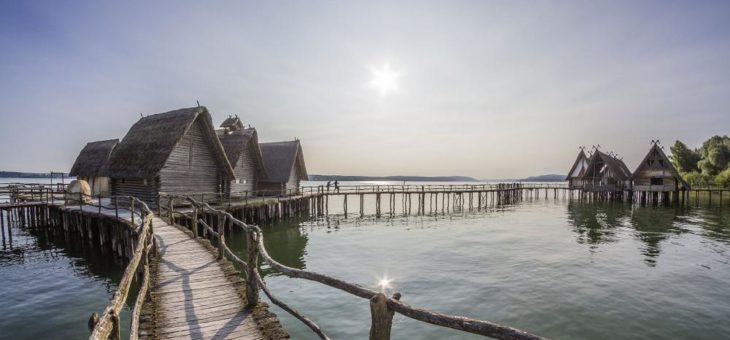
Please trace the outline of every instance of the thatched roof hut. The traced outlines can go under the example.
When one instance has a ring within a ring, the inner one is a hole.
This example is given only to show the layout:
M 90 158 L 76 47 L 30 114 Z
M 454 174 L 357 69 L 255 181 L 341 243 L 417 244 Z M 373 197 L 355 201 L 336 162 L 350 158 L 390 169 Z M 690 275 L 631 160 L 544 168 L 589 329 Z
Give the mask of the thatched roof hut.
M 264 166 L 263 156 L 259 147 L 257 132 L 255 128 L 247 128 L 249 129 L 223 130 L 217 130 L 218 135 L 235 174 L 235 179 L 231 182 L 230 189 L 230 193 L 238 193 L 256 190 L 258 182 L 267 178 Z
M 143 117 L 133 125 L 114 151 L 106 167 L 106 174 L 110 177 L 130 177 L 143 178 L 153 176 L 161 170 L 175 148 L 195 122 L 200 122 L 203 126 L 204 136 L 210 144 L 221 169 L 233 178 L 233 172 L 220 142 L 216 137 L 212 120 L 207 108 L 201 106 L 175 110 Z
M 568 181 L 569 188 L 582 188 L 582 183 L 581 178 L 585 172 L 588 164 L 588 159 L 583 149 L 581 149 L 573 165 L 568 173 L 565 180 Z
M 304 159 L 302 148 L 298 139 L 293 141 L 265 143 L 259 144 L 263 158 L 267 179 L 261 182 L 266 190 L 282 190 L 282 193 L 292 194 L 298 192 L 299 184 L 301 180 L 308 180 L 308 176 Z
M 90 187 L 91 195 L 100 195 L 105 196 L 110 193 L 109 183 L 109 179 L 102 174 L 104 167 L 113 151 L 120 141 L 117 139 L 88 142 L 77 157 L 69 173 L 70 176 L 75 176 L 80 180 L 86 181 Z
M 585 191 L 620 191 L 630 188 L 631 184 L 631 172 L 622 160 L 614 156 L 602 152 L 596 149 L 590 158 L 585 171 L 582 177 L 581 177 Z
M 222 128 L 229 131 L 234 131 L 244 129 L 245 126 L 238 116 L 239 115 L 233 115 L 235 116 L 230 116 L 219 126 Z
M 84 177 L 100 177 L 102 171 L 105 164 L 108 160 L 112 152 L 119 142 L 118 138 L 117 139 L 104 140 L 87 143 L 85 147 L 81 151 L 77 157 L 69 173 L 69 176 Z
M 112 190 L 115 194 L 136 196 L 141 199 L 154 203 L 159 192 L 178 194 L 208 192 L 224 192 L 228 183 L 235 175 L 215 131 L 210 114 L 204 106 L 175 110 L 143 117 L 133 125 L 113 152 L 103 172 L 112 179 Z
M 691 189 L 689 185 L 680 175 L 662 149 L 657 143 L 653 143 L 652 147 L 634 172 L 632 176 L 635 191 L 666 192 Z

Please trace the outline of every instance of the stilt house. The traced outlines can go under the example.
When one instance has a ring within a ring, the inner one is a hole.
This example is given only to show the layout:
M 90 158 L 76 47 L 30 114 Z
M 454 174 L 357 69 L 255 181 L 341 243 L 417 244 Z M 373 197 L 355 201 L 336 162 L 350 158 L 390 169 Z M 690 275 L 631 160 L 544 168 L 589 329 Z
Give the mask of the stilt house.
M 583 183 L 581 178 L 584 174 L 588 164 L 588 159 L 583 149 L 581 149 L 578 155 L 565 180 L 568 181 L 568 185 L 570 189 L 578 189 L 583 187 Z
M 257 133 L 255 128 L 245 128 L 238 116 L 227 118 L 221 125 L 221 129 L 217 130 L 218 136 L 222 144 L 235 175 L 229 186 L 229 195 L 239 196 L 242 194 L 250 193 L 257 190 L 259 181 L 266 179 L 266 175 L 261 151 L 259 147 Z
M 308 176 L 305 164 L 302 149 L 299 140 L 293 140 L 295 141 L 264 143 L 259 144 L 263 158 L 267 179 L 260 181 L 259 190 L 265 191 L 269 194 L 290 195 L 299 193 L 300 180 L 308 180 Z
M 632 175 L 634 191 L 641 192 L 674 192 L 691 189 L 689 185 L 679 174 L 671 162 L 661 148 L 657 143 L 653 143 L 652 147 Z
M 86 181 L 91 186 L 91 194 L 95 196 L 108 196 L 110 193 L 109 178 L 101 174 L 104 166 L 109 159 L 112 152 L 120 141 L 117 139 L 106 140 L 91 142 L 86 144 L 77 157 L 69 173 L 69 176 L 75 176 L 77 179 Z
M 590 192 L 619 192 L 631 189 L 631 172 L 622 160 L 602 152 L 596 149 L 590 158 L 584 173 L 581 178 L 583 183 L 583 190 Z
M 231 180 L 236 178 L 216 133 L 208 110 L 203 106 L 176 110 L 144 117 L 134 124 L 113 152 L 105 168 L 105 173 L 111 180 L 111 190 L 114 195 L 129 195 L 134 196 L 154 206 L 160 194 L 226 193 Z

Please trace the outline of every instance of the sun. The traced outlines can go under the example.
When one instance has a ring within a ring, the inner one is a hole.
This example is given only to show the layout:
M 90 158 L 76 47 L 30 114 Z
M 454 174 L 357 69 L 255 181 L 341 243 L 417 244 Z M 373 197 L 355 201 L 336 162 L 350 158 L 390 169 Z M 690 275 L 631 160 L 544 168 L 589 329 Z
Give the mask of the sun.
M 373 69 L 372 72 L 373 78 L 369 84 L 373 88 L 380 91 L 381 95 L 384 96 L 391 92 L 398 90 L 398 86 L 397 81 L 400 76 L 400 73 L 392 70 L 389 63 L 387 63 L 380 69 Z

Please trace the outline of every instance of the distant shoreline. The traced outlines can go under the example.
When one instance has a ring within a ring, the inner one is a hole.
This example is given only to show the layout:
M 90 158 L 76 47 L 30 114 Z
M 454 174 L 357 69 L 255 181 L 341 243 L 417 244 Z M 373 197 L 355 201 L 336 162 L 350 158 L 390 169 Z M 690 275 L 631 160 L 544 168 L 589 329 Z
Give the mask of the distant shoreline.
M 67 178 L 69 177 L 67 173 L 58 173 L 54 172 L 52 176 L 51 173 L 44 173 L 22 172 L 4 171 L 0 171 L 0 178 L 52 178 L 50 177 L 56 178 L 60 178 L 62 177 Z

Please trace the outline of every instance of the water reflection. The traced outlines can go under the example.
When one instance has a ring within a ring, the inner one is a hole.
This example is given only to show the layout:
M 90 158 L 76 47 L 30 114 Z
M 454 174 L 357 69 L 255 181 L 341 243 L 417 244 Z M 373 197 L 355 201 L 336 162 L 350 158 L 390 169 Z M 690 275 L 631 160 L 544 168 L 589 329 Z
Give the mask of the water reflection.
M 680 235 L 690 231 L 681 227 L 681 220 L 686 212 L 683 208 L 659 207 L 650 207 L 638 207 L 633 209 L 631 217 L 631 226 L 636 230 L 635 237 L 640 240 L 645 244 L 645 248 L 641 249 L 641 253 L 645 256 L 645 262 L 650 266 L 656 266 L 656 259 L 660 254 L 661 249 L 659 244 L 675 235 Z
M 574 201 L 567 204 L 567 219 L 573 231 L 577 236 L 577 243 L 589 245 L 591 252 L 597 250 L 600 245 L 619 241 L 623 236 L 619 234 L 626 231 L 635 239 L 641 241 L 643 245 L 639 250 L 644 257 L 645 264 L 655 267 L 657 259 L 661 253 L 662 243 L 668 242 L 670 238 L 687 233 L 695 233 L 704 237 L 729 243 L 730 239 L 730 230 L 728 230 L 730 210 L 722 209 L 710 209 L 703 207 L 693 207 L 677 206 L 673 207 L 651 206 L 644 206 L 640 207 L 618 203 L 591 203 Z
M 599 244 L 617 242 L 616 229 L 622 226 L 627 222 L 630 212 L 621 205 L 611 204 L 602 205 L 579 202 L 569 202 L 567 218 L 574 231 L 577 235 L 577 242 L 581 244 L 589 244 L 592 250 L 597 249 Z
M 126 264 L 112 256 L 108 251 L 101 251 L 98 247 L 88 243 L 79 242 L 75 235 L 70 237 L 63 233 L 55 233 L 47 228 L 21 228 L 11 227 L 13 243 L 7 242 L 0 253 L 0 274 L 3 284 L 0 288 L 0 295 L 7 297 L 0 306 L 0 310 L 5 316 L 0 322 L 0 329 L 9 330 L 14 338 L 80 338 L 88 336 L 86 323 L 91 312 L 101 312 L 116 289 Z M 122 334 L 128 333 L 130 315 L 127 304 L 122 315 Z M 137 283 L 133 283 L 130 296 L 135 296 L 138 289 Z M 31 320 L 43 320 L 43 322 L 28 322 Z

